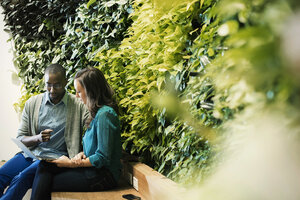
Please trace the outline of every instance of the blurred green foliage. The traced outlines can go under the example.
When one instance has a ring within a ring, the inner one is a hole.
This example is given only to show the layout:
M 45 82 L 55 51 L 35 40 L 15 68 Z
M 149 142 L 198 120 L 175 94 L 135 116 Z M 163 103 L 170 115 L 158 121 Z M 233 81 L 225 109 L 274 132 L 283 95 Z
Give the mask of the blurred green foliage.
M 16 105 L 19 109 L 31 95 L 44 91 L 42 77 L 44 68 L 51 62 L 60 62 L 67 70 L 69 91 L 74 92 L 72 84 L 74 72 L 84 67 L 93 66 L 101 69 L 116 92 L 121 111 L 123 148 L 130 153 L 140 156 L 143 161 L 174 180 L 188 184 L 202 181 L 211 171 L 222 150 L 219 141 L 224 132 L 236 129 L 248 120 L 257 109 L 263 110 L 273 106 L 284 111 L 299 110 L 300 86 L 292 78 L 282 54 L 281 45 L 285 22 L 293 14 L 292 6 L 299 4 L 293 1 L 276 0 L 272 1 L 264 0 L 178 0 L 174 1 L 142 0 L 129 1 L 125 0 L 113 0 L 101 1 L 92 0 L 78 5 L 76 13 L 72 13 L 65 19 L 61 33 L 54 41 L 43 37 L 28 41 L 22 34 L 14 34 L 16 54 L 16 64 L 20 70 L 19 76 L 24 82 L 26 93 Z M 45 20 L 37 25 L 42 31 L 46 25 Z M 238 116 L 240 124 L 229 123 Z M 5 14 L 7 19 L 11 15 L 8 9 Z M 247 114 L 237 115 L 242 112 Z

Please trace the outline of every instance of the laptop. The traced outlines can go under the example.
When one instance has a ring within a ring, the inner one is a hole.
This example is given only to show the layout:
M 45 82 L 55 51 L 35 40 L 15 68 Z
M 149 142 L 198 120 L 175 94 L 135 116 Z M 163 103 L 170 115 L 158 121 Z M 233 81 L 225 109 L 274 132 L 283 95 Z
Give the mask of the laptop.
M 40 155 L 38 156 L 36 155 L 27 147 L 19 140 L 15 138 L 11 138 L 14 143 L 22 150 L 25 154 L 34 159 L 41 160 L 53 160 L 57 159 L 62 155 L 52 155 L 54 154 L 48 155 Z

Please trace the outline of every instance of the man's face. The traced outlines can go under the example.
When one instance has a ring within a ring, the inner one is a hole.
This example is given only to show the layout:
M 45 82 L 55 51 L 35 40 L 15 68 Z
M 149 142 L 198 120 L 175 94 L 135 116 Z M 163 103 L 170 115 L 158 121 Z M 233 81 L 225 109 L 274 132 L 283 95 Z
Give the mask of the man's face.
M 48 91 L 51 102 L 55 104 L 60 102 L 63 97 L 65 92 L 66 80 L 65 80 L 63 75 L 60 74 L 62 73 L 46 73 L 45 76 L 45 84 L 47 91 Z

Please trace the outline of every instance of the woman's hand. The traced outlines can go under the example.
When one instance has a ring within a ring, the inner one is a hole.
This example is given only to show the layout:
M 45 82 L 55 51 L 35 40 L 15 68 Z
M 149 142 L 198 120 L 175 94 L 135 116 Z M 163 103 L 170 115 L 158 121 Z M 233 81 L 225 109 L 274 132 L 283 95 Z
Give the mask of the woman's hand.
M 83 165 L 83 160 L 87 159 L 86 158 L 86 157 L 83 152 L 81 152 L 79 153 L 70 160 L 76 165 L 81 166 Z
M 62 167 L 73 168 L 77 166 L 66 156 L 61 156 L 61 157 L 57 159 L 52 161 L 47 161 L 55 164 L 59 167 Z

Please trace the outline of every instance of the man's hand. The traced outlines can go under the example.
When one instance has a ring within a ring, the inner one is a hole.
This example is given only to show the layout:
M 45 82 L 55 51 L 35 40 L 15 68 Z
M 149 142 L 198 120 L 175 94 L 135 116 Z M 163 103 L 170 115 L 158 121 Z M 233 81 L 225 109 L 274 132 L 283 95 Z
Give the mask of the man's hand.
M 24 136 L 21 141 L 24 144 L 29 147 L 32 146 L 34 146 L 41 142 L 46 142 L 50 140 L 51 133 L 50 135 L 50 133 L 54 130 L 50 129 L 46 129 L 42 131 L 41 130 L 40 134 L 32 136 Z
M 56 164 L 58 167 L 62 167 L 73 168 L 77 166 L 73 163 L 72 162 L 67 156 L 61 156 L 61 157 L 55 160 L 51 161 L 46 161 L 48 162 Z
M 51 132 L 54 130 L 50 129 L 46 129 L 42 131 L 41 131 L 39 135 L 38 136 L 38 141 L 41 142 L 48 142 L 50 140 Z

